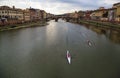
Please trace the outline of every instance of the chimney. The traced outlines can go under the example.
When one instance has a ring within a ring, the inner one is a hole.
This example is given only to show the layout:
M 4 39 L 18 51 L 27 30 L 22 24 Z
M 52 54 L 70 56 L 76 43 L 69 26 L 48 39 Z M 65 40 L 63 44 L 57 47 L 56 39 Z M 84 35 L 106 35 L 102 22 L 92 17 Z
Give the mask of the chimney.
M 13 9 L 15 9 L 15 6 L 13 6 Z

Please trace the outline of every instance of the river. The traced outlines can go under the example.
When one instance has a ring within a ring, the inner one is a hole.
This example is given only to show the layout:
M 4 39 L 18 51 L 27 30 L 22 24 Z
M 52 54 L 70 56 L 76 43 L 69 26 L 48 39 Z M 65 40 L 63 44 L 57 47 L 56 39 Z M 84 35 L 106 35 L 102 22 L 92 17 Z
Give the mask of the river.
M 120 78 L 120 31 L 111 29 L 102 28 L 91 26 L 80 25 L 67 22 L 60 20 L 56 22 L 52 19 L 47 26 L 39 27 L 26 28 L 20 29 L 1 32 L 0 33 L 0 78 Z M 66 52 L 68 49 L 72 57 L 71 64 L 68 64 L 68 62 L 66 58 Z

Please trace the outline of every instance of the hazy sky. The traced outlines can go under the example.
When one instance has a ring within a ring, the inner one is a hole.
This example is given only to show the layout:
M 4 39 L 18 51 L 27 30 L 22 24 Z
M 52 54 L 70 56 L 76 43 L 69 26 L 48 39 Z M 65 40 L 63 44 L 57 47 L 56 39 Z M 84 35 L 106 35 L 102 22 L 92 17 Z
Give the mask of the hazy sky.
M 83 10 L 96 9 L 100 7 L 101 6 L 105 7 L 106 8 L 112 7 L 112 4 L 119 2 L 120 2 L 120 0 L 0 0 L 0 6 L 5 5 L 7 5 L 11 7 L 14 5 L 15 6 L 18 8 L 23 8 L 21 9 L 29 8 L 31 6 L 33 8 L 42 9 L 46 11 L 47 12 L 49 12 L 55 14 L 61 14 L 69 12 L 75 12 L 73 11 Z

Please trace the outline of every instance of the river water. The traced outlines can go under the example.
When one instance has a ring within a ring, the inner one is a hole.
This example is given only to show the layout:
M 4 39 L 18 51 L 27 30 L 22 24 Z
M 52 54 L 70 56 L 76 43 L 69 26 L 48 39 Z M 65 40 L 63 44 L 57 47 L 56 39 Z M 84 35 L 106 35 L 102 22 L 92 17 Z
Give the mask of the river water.
M 47 26 L 39 27 L 26 28 L 15 30 L 0 32 L 0 78 L 120 78 L 120 31 L 118 30 L 97 27 L 91 26 L 80 25 L 67 22 L 60 20 L 56 22 L 52 19 Z M 72 57 L 71 64 L 68 64 L 68 62 L 66 58 L 66 52 L 68 49 Z

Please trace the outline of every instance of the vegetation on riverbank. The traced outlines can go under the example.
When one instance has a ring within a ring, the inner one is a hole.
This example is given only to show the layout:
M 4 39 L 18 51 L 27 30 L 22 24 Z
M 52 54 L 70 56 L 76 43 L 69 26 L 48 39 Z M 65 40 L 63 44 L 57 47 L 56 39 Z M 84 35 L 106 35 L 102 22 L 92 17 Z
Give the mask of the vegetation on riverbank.
M 120 24 L 115 23 L 111 22 L 105 22 L 99 21 L 87 20 L 83 20 L 75 21 L 71 20 L 71 22 L 80 24 L 84 24 L 96 26 L 104 27 L 115 28 L 119 28 L 120 30 Z
M 43 21 L 40 22 L 39 20 L 38 22 L 34 22 L 28 23 L 18 24 L 6 26 L 2 26 L 0 27 L 0 31 L 12 30 L 15 29 L 26 28 L 30 27 L 43 26 L 47 25 L 47 22 Z

